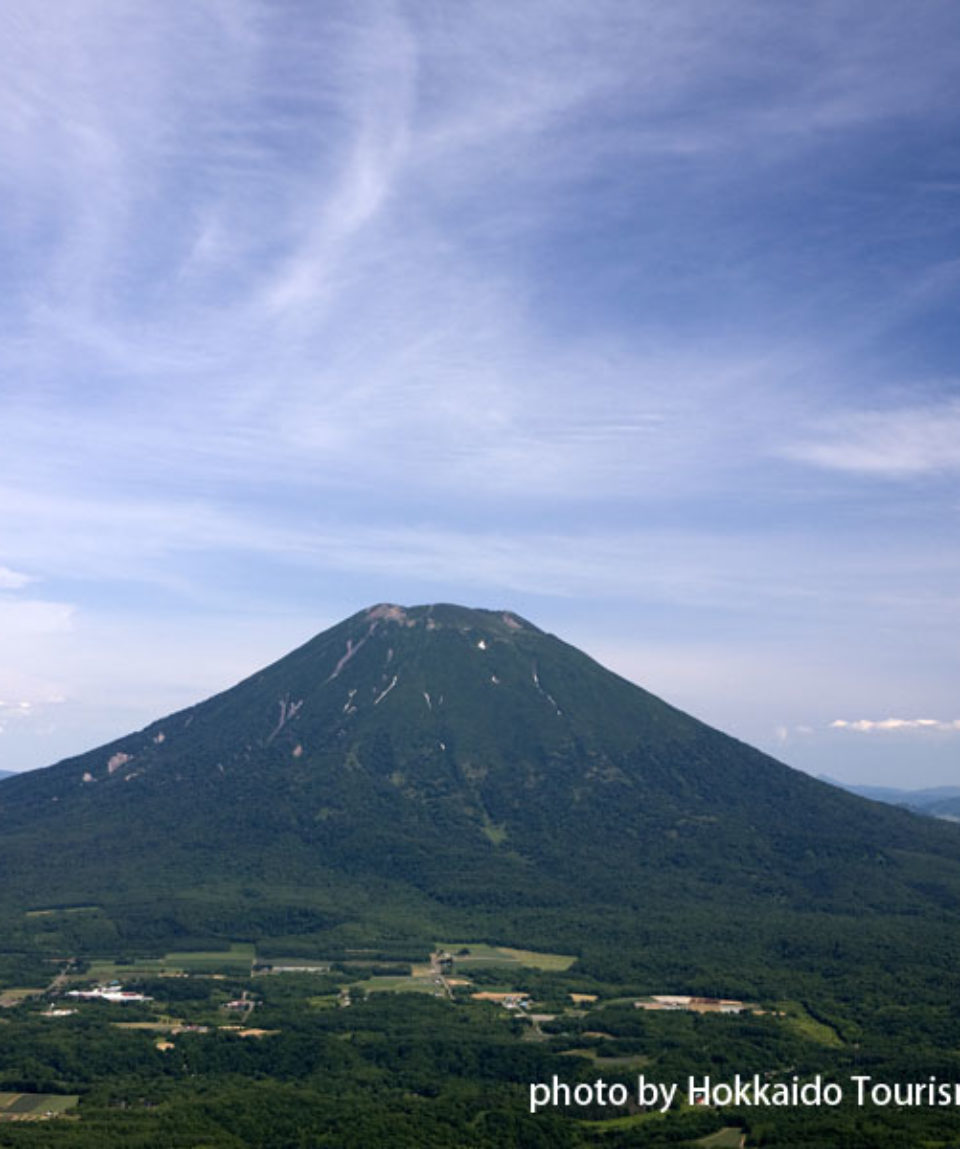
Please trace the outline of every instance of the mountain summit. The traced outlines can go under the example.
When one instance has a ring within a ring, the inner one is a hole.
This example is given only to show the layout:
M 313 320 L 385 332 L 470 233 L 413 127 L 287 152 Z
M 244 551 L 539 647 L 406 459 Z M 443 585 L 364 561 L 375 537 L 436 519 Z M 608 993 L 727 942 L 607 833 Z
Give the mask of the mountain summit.
M 960 903 L 960 835 L 955 827 L 924 822 L 903 811 L 878 806 L 808 777 L 684 714 L 513 613 L 440 604 L 413 608 L 381 603 L 352 616 L 233 688 L 101 748 L 3 783 L 0 799 L 0 861 L 6 912 L 15 916 L 42 906 L 95 905 L 103 910 L 98 929 L 125 938 L 208 936 L 422 937 L 452 928 L 570 944 L 603 923 L 628 939 L 660 926 L 675 931 L 707 908 L 733 922 L 757 913 L 915 913 L 928 902 L 953 914 Z

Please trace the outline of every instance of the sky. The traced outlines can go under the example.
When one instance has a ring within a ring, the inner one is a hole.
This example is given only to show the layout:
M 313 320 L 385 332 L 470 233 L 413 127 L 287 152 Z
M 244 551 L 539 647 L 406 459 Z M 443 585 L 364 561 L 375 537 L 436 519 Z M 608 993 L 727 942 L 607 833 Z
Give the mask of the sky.
M 171 0 L 147 6 L 123 0 L 6 1 L 0 27 L 0 770 L 32 769 L 95 746 L 223 689 L 372 602 L 449 602 L 513 610 L 674 704 L 799 768 L 845 781 L 916 787 L 960 782 L 960 324 L 960 8 L 951 0 L 769 0 L 457 0 Z

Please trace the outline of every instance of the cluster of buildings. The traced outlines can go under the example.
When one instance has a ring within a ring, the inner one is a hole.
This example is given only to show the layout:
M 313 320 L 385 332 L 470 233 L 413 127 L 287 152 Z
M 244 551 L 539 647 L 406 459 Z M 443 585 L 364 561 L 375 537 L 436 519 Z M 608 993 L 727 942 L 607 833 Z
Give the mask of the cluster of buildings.
M 470 997 L 474 1000 L 494 1002 L 509 1010 L 528 1010 L 532 1004 L 528 994 L 517 992 L 489 992 L 485 991 L 472 993 Z
M 648 999 L 634 1002 L 636 1008 L 648 1011 L 685 1011 L 701 1013 L 738 1014 L 754 1008 L 742 1001 L 734 999 L 724 999 L 687 995 L 653 995 Z

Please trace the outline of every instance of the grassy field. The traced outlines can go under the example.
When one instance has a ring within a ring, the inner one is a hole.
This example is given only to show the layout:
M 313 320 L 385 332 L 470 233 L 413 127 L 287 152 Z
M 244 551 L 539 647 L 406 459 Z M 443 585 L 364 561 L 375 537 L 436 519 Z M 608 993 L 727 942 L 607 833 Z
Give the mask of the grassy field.
M 119 964 L 110 960 L 95 960 L 90 962 L 85 973 L 71 978 L 71 982 L 95 980 L 99 982 L 106 982 L 143 975 L 156 975 L 163 971 L 163 959 L 158 957 L 153 959 L 140 959 L 127 963 Z
M 727 1127 L 698 1140 L 696 1144 L 713 1149 L 739 1149 L 743 1139 L 743 1131 L 736 1127 Z
M 18 1093 L 2 1092 L 0 1096 L 0 1121 L 37 1120 L 52 1116 L 58 1116 L 77 1106 L 80 1096 L 37 1093 Z
M 90 963 L 89 969 L 83 980 L 95 979 L 100 981 L 121 980 L 136 976 L 186 973 L 191 974 L 248 974 L 255 959 L 255 949 L 251 943 L 233 943 L 228 950 L 172 952 L 158 958 L 137 959 L 131 962 L 96 961 Z
M 548 971 L 565 971 L 576 961 L 576 956 L 553 953 L 542 952 L 478 943 L 454 942 L 456 943 L 439 943 L 438 948 L 452 955 L 456 966 L 523 966 Z
M 582 1121 L 578 1123 L 592 1131 L 611 1131 L 628 1130 L 647 1125 L 655 1125 L 662 1124 L 665 1120 L 664 1114 L 656 1112 L 645 1112 L 598 1120 Z
M 340 999 L 339 994 L 324 994 L 310 997 L 306 999 L 308 1004 L 314 1008 L 324 1010 L 337 1008 L 340 1003 Z
M 650 1056 L 639 1054 L 606 1057 L 599 1055 L 595 1049 L 577 1047 L 561 1051 L 561 1056 L 579 1057 L 588 1059 L 594 1062 L 597 1067 L 615 1071 L 639 1070 L 650 1064 L 653 1060 Z
M 443 992 L 431 979 L 422 977 L 404 976 L 374 976 L 363 981 L 354 983 L 356 987 L 372 993 L 381 992 L 413 992 L 437 995 Z
M 228 951 L 170 952 L 163 959 L 168 969 L 191 973 L 208 973 L 215 972 L 234 973 L 249 972 L 255 958 L 255 946 L 251 943 L 233 943 Z
M 38 996 L 44 993 L 44 987 L 15 987 L 4 990 L 0 995 L 0 1005 L 5 1006 L 9 1006 L 18 1004 L 22 1001 L 33 996 Z
M 522 965 L 546 971 L 564 971 L 570 968 L 577 959 L 575 955 L 567 955 L 555 953 L 533 951 L 508 947 L 498 947 L 501 953 L 512 958 Z
M 777 1008 L 786 1014 L 785 1024 L 800 1036 L 823 1046 L 837 1048 L 842 1047 L 843 1043 L 841 1039 L 833 1028 L 816 1020 L 799 1001 L 779 1002 Z
M 319 972 L 328 972 L 331 965 L 331 959 L 324 957 L 315 957 L 307 958 L 302 955 L 291 957 L 274 956 L 262 957 L 258 956 L 258 961 L 269 966 L 274 970 L 285 967 L 296 971 Z

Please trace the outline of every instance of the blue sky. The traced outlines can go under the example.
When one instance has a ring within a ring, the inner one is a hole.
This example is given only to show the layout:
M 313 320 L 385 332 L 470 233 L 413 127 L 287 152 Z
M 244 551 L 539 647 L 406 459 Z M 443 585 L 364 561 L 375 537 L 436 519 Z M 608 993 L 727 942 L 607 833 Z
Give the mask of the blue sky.
M 453 602 L 514 609 L 674 703 L 802 768 L 850 780 L 927 786 L 960 778 L 959 595 L 960 10 L 950 0 L 784 3 L 695 0 L 474 2 L 178 0 L 147 6 L 104 0 L 45 6 L 10 0 L 0 20 L 0 769 L 32 768 L 90 747 L 221 689 L 370 602 Z

